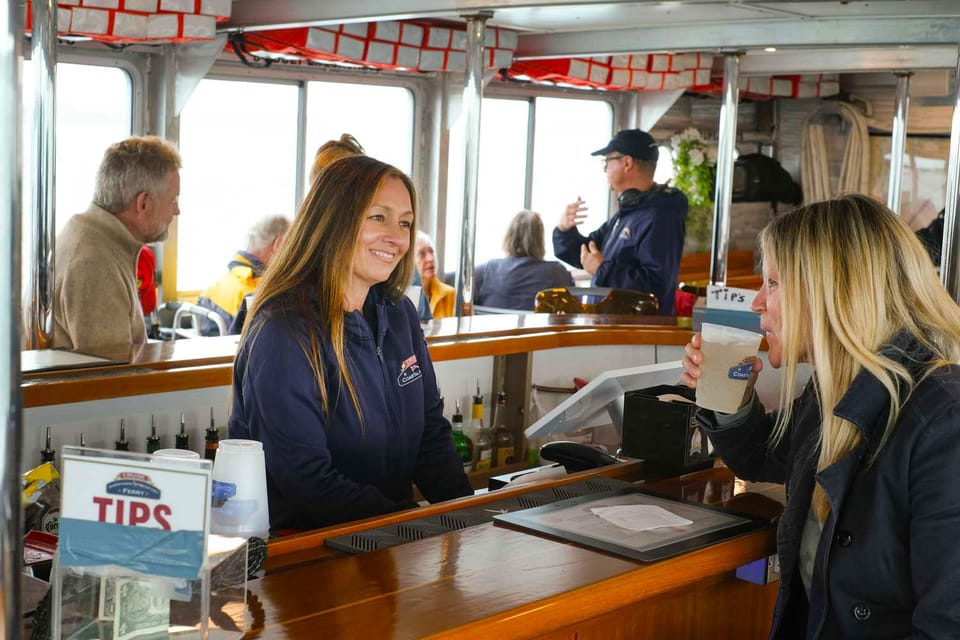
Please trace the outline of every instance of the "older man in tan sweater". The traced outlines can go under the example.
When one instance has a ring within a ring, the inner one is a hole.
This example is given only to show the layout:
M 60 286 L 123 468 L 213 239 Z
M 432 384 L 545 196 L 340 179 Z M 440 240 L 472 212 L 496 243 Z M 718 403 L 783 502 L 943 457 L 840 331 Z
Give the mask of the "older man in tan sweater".
M 108 148 L 97 173 L 93 202 L 88 210 L 71 218 L 56 239 L 54 298 L 54 347 L 89 351 L 108 346 L 121 346 L 146 342 L 146 331 L 137 291 L 136 264 L 142 244 L 166 240 L 169 225 L 178 213 L 181 159 L 175 148 L 165 140 L 153 136 L 129 138 Z

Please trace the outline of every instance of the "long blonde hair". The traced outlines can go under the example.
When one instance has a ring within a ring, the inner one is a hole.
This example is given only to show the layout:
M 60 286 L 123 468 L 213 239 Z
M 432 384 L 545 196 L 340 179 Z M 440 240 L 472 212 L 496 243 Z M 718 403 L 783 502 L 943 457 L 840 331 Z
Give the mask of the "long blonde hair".
M 863 195 L 848 195 L 831 200 L 813 203 L 776 218 L 759 234 L 763 259 L 777 266 L 782 320 L 782 347 L 781 412 L 771 440 L 776 443 L 784 437 L 790 423 L 798 362 L 809 361 L 815 368 L 815 388 L 819 398 L 822 424 L 817 470 L 822 470 L 851 451 L 861 438 L 855 425 L 834 415 L 834 409 L 860 371 L 867 370 L 881 382 L 891 399 L 885 428 L 871 463 L 890 437 L 902 407 L 917 383 L 936 369 L 960 359 L 960 309 L 941 284 L 928 254 L 913 232 L 885 206 Z M 907 368 L 879 352 L 898 332 L 906 332 L 935 355 L 918 378 L 914 380 Z M 822 522 L 830 507 L 820 486 L 815 487 L 814 506 Z
M 347 390 L 362 423 L 362 413 L 349 370 L 345 351 L 344 308 L 347 285 L 351 272 L 356 242 L 366 214 L 382 184 L 389 178 L 400 179 L 409 193 L 414 215 L 410 230 L 410 243 L 412 247 L 416 216 L 416 192 L 412 181 L 395 167 L 366 156 L 355 156 L 337 160 L 324 170 L 313 183 L 291 226 L 258 287 L 242 334 L 240 349 L 254 340 L 266 317 L 302 318 L 307 331 L 306 342 L 300 344 L 316 379 L 324 412 L 329 416 L 331 400 L 328 396 L 326 379 L 333 374 Z M 414 266 L 413 251 L 407 251 L 388 279 L 381 286 L 387 298 L 396 301 L 402 298 L 412 278 Z M 321 349 L 324 340 L 329 340 L 336 360 L 336 371 L 324 371 Z

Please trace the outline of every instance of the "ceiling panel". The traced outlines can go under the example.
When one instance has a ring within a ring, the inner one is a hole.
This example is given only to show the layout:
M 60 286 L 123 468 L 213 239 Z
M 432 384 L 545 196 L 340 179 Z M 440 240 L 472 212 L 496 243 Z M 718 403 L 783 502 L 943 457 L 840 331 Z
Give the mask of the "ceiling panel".
M 863 16 L 878 17 L 919 17 L 956 16 L 960 15 L 960 2 L 952 0 L 874 0 L 867 2 L 767 2 L 763 4 L 788 12 L 822 18 L 854 18 Z
M 538 33 L 619 29 L 627 25 L 650 27 L 660 25 L 687 24 L 714 24 L 720 22 L 739 22 L 766 19 L 780 15 L 750 8 L 745 5 L 732 6 L 727 4 L 703 3 L 611 3 L 582 6 L 510 8 L 496 10 L 490 24 Z
M 758 50 L 771 46 L 783 50 L 819 49 L 809 61 L 795 58 L 784 60 L 790 68 L 815 68 L 832 57 L 823 47 L 886 47 L 891 50 L 903 45 L 942 48 L 960 43 L 960 0 L 873 0 L 868 2 L 808 1 L 703 0 L 643 1 L 630 2 L 575 0 L 373 0 L 233 0 L 233 16 L 224 28 L 256 29 L 283 26 L 421 18 L 435 18 L 462 21 L 464 15 L 487 9 L 493 14 L 488 24 L 515 29 L 521 33 L 517 58 L 586 56 L 644 52 Z M 918 62 L 938 68 L 951 56 L 947 53 L 911 55 L 910 60 L 871 60 L 871 56 L 847 56 L 841 67 L 858 62 L 872 68 L 899 68 Z M 757 61 L 764 71 L 774 65 Z
M 464 14 L 484 10 L 493 11 L 492 24 L 537 33 L 618 29 L 632 25 L 641 26 L 687 24 L 727 24 L 779 18 L 785 20 L 828 18 L 834 19 L 936 17 L 960 16 L 960 0 L 874 0 L 869 2 L 773 1 L 688 0 L 619 2 L 578 0 L 352 0 L 234 0 L 232 17 L 225 27 L 251 29 L 351 21 L 366 21 L 423 17 L 430 18 L 457 19 Z

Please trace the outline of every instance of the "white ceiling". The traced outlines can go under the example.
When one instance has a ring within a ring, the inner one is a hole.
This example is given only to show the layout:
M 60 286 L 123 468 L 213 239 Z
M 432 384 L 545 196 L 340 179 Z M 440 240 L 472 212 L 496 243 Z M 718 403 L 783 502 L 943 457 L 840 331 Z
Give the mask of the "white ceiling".
M 743 72 L 769 73 L 779 68 L 809 71 L 846 71 L 953 67 L 956 63 L 956 48 L 960 40 L 960 0 L 874 0 L 867 2 L 704 0 L 609 2 L 574 0 L 535 1 L 527 0 L 233 0 L 233 16 L 224 28 L 254 30 L 268 28 L 401 19 L 428 18 L 464 21 L 464 16 L 482 11 L 493 12 L 487 23 L 520 31 L 517 58 L 588 56 L 624 53 L 685 51 L 745 51 Z M 777 47 L 778 53 L 757 57 L 766 47 Z M 833 56 L 837 48 L 845 49 L 842 56 Z M 750 71 L 753 63 L 761 70 Z

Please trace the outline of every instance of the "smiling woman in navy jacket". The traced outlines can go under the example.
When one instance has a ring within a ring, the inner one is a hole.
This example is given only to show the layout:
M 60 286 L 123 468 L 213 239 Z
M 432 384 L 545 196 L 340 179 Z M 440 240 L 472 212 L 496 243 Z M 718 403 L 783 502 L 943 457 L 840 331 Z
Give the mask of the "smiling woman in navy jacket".
M 754 394 L 750 393 L 737 414 L 699 410 L 698 416 L 723 459 L 738 476 L 748 480 L 786 483 L 787 501 L 777 529 L 781 576 L 771 638 L 956 638 L 960 632 L 960 488 L 960 367 L 960 311 L 940 282 L 925 249 L 911 231 L 886 207 L 864 196 L 853 195 L 805 206 L 775 219 L 761 234 L 764 284 L 752 304 L 766 333 L 769 364 L 782 369 L 781 410 L 767 415 Z M 696 387 L 703 358 L 699 334 L 686 347 L 683 382 Z M 792 398 L 799 362 L 808 362 L 816 372 L 797 399 Z
M 230 437 L 261 440 L 265 452 L 271 529 L 310 529 L 414 507 L 412 482 L 431 503 L 473 494 L 452 440 L 450 424 L 442 417 L 442 402 L 415 308 L 404 294 L 414 269 L 411 247 L 416 221 L 416 191 L 410 179 L 397 169 L 369 157 L 359 156 L 339 160 L 317 176 L 280 250 L 262 280 L 242 336 L 234 369 Z

